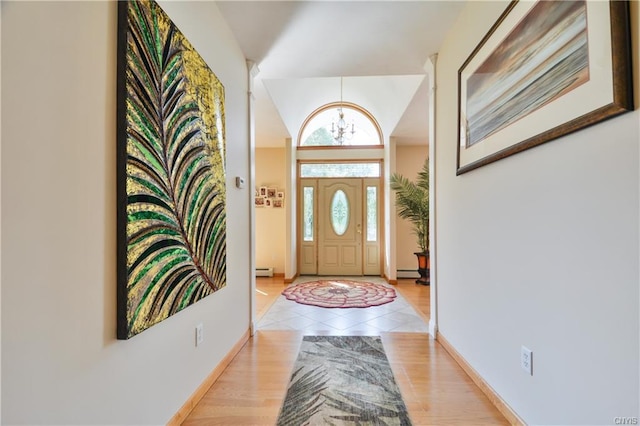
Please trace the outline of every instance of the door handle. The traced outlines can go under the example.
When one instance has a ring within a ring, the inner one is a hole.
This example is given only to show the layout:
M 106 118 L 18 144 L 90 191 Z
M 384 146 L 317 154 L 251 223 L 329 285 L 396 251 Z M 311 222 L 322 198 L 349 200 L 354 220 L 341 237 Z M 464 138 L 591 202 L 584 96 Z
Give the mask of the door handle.
M 362 233 L 361 224 L 357 224 L 357 233 L 361 234 Z

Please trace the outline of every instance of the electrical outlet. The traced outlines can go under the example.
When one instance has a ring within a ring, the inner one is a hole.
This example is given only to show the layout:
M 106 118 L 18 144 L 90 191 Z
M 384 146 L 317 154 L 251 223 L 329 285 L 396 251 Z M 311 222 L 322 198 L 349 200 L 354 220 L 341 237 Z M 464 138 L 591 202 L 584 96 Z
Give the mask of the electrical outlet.
M 522 369 L 526 371 L 529 375 L 533 375 L 533 360 L 532 355 L 533 355 L 531 350 L 524 346 L 521 346 L 521 365 Z
M 196 339 L 195 340 L 195 345 L 197 346 L 203 343 L 204 339 L 203 330 L 203 323 L 198 323 L 200 324 L 196 325 L 195 334 Z

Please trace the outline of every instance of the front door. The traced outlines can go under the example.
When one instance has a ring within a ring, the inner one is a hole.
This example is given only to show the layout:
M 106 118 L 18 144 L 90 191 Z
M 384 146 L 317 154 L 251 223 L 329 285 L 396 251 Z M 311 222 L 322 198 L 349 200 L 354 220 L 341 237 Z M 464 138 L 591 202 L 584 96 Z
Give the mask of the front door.
M 298 270 L 301 275 L 380 275 L 381 267 L 380 214 L 380 180 L 376 178 L 302 178 L 300 182 L 299 197 L 300 203 L 298 212 L 299 236 L 298 242 L 299 258 Z
M 319 197 L 318 202 L 318 275 L 362 275 L 362 188 L 361 179 L 323 179 L 318 182 Z

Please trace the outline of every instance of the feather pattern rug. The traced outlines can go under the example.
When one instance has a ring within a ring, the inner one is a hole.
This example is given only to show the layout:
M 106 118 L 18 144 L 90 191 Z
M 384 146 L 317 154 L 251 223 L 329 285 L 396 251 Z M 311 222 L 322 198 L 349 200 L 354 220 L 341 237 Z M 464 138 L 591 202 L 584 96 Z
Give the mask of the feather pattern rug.
M 277 422 L 277 426 L 310 425 L 411 425 L 407 410 L 395 380 L 379 336 L 304 336 L 285 399 Z

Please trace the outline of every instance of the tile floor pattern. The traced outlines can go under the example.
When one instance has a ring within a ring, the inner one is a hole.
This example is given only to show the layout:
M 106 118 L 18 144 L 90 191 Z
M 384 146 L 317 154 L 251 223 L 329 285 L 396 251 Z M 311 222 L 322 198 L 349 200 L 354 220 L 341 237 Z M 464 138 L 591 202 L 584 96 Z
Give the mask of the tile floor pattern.
M 428 326 L 422 318 L 396 289 L 397 298 L 393 301 L 384 305 L 365 308 L 324 308 L 301 304 L 288 300 L 281 294 L 259 321 L 257 326 L 258 330 L 300 330 L 307 334 L 356 335 L 374 335 L 381 332 L 407 332 L 428 333 Z M 366 281 L 393 287 L 386 283 L 384 279 L 377 277 L 342 277 L 346 279 Z M 292 285 L 307 281 L 338 279 L 340 277 L 299 277 Z

